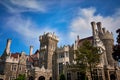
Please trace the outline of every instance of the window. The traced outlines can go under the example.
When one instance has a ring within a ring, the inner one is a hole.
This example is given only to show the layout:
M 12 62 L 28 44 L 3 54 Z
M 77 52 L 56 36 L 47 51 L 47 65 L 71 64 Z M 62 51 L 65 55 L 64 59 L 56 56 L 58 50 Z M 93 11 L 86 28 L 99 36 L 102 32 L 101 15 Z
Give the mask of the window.
M 17 65 L 14 65 L 13 63 L 12 67 L 12 71 L 16 71 L 17 69 Z
M 11 80 L 15 80 L 15 78 L 16 77 L 12 76 L 8 79 Z
M 80 72 L 77 72 L 77 80 L 80 80 L 81 79 L 81 75 Z
M 66 52 L 66 57 L 69 57 L 69 52 Z
M 64 53 L 59 53 L 59 58 L 64 58 Z
M 67 73 L 67 80 L 71 80 L 71 73 Z
M 22 71 L 22 65 L 19 65 L 19 70 Z
M 92 76 L 93 74 L 93 80 L 103 80 L 102 71 L 101 69 L 93 69 Z
M 59 63 L 59 74 L 63 73 L 63 63 Z

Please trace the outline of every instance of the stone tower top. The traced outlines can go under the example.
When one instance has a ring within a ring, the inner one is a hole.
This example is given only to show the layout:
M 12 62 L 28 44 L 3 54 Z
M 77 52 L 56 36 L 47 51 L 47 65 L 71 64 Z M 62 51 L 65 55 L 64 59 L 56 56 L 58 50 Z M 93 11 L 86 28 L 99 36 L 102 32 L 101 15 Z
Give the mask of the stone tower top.
M 113 41 L 113 36 L 112 32 L 110 32 L 104 28 L 102 28 L 102 23 L 100 22 L 95 23 L 94 21 L 92 22 L 91 23 L 93 34 L 94 37 L 97 33 L 101 39 L 112 39 Z M 97 28 L 96 30 L 96 26 L 97 24 Z
M 57 41 L 59 41 L 59 39 L 54 33 L 53 31 L 53 33 L 49 32 L 47 33 L 45 33 L 39 37 L 39 41 L 44 40 L 47 38 L 51 38 Z
M 102 28 L 103 32 L 102 36 L 103 35 L 101 38 L 102 39 L 109 39 L 113 40 L 113 36 L 112 32 L 107 31 L 109 30 L 105 31 L 105 28 Z
M 40 58 L 39 63 L 40 69 L 44 64 L 45 69 L 50 69 L 51 71 L 52 67 L 52 61 L 54 53 L 57 47 L 57 44 L 59 40 L 57 36 L 53 33 L 47 32 L 49 33 L 44 33 L 43 35 L 39 36 L 40 46 L 40 51 L 39 55 L 40 53 L 39 58 Z

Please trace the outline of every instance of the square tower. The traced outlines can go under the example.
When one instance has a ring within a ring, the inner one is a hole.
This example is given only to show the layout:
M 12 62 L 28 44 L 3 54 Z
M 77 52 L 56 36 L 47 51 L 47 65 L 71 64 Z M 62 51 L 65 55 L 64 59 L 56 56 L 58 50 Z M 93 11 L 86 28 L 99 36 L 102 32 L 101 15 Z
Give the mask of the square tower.
M 56 51 L 58 41 L 59 41 L 58 37 L 53 33 L 45 33 L 39 37 L 40 45 L 40 57 L 39 64 L 40 62 L 39 66 L 41 67 L 44 66 L 46 70 L 47 69 L 51 69 L 52 71 L 52 59 L 55 49 Z

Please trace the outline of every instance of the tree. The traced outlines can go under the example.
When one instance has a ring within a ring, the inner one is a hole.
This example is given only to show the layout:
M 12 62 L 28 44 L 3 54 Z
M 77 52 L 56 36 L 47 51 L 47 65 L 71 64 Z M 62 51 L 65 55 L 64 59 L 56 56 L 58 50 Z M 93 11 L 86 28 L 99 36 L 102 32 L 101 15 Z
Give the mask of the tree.
M 86 74 L 86 72 L 90 71 L 91 77 L 92 79 L 92 69 L 96 67 L 96 66 L 100 61 L 100 54 L 97 53 L 99 53 L 99 49 L 97 47 L 93 47 L 93 45 L 89 42 L 91 41 L 87 41 L 87 40 L 83 42 L 82 46 L 80 46 L 76 52 L 76 57 L 77 55 L 76 62 L 77 60 L 77 65 L 79 65 L 80 71 L 85 74 Z
M 14 79 L 17 80 L 26 80 L 25 75 L 26 74 L 19 74 L 18 78 Z
M 59 80 L 66 80 L 65 77 L 65 76 L 66 75 L 62 74 L 61 73 L 60 78 Z
M 117 31 L 116 29 L 116 33 L 118 33 L 117 40 L 117 46 L 116 44 L 113 48 L 113 51 L 112 55 L 114 59 L 114 60 L 119 61 L 120 59 L 120 29 L 118 29 Z

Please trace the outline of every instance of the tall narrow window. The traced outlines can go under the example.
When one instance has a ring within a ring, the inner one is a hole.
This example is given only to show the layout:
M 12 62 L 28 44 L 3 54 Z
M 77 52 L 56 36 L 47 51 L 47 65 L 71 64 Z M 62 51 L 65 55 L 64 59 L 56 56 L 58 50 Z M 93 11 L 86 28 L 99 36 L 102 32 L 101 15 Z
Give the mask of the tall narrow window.
M 80 72 L 77 72 L 77 80 L 80 80 L 81 79 L 81 75 Z
M 15 77 L 14 76 L 10 76 L 9 79 L 10 80 L 15 80 Z
M 67 73 L 67 80 L 71 80 L 71 73 Z
M 19 65 L 19 70 L 22 71 L 22 65 Z
M 14 65 L 13 63 L 12 67 L 12 71 L 16 71 L 17 69 L 17 65 Z
M 66 52 L 66 57 L 69 57 L 69 52 Z
M 63 63 L 59 63 L 59 74 L 63 73 Z

